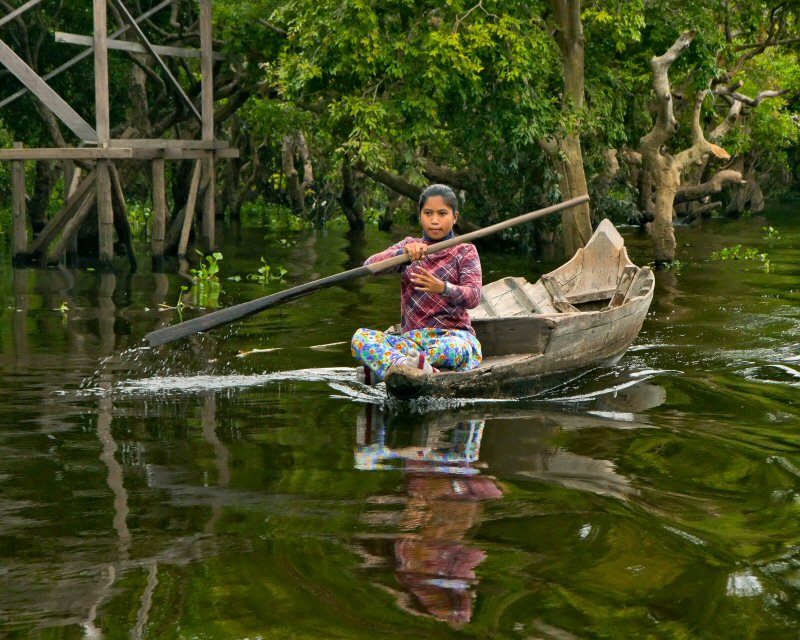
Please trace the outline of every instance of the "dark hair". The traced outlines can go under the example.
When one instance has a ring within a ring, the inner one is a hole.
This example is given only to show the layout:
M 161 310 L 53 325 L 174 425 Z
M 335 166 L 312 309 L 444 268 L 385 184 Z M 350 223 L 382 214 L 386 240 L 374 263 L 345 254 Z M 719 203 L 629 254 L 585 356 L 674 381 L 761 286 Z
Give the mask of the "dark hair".
M 452 209 L 454 213 L 458 213 L 458 199 L 452 188 L 443 184 L 432 184 L 423 190 L 419 198 L 418 205 L 418 212 L 421 213 L 426 201 L 431 197 L 438 196 L 442 197 L 446 204 Z

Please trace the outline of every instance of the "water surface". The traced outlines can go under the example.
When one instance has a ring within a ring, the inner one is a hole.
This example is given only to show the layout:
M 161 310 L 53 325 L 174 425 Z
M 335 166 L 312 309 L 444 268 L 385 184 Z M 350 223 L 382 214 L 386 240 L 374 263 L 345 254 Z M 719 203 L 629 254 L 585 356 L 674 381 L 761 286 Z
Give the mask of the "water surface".
M 350 282 L 218 330 L 152 351 L 142 345 L 144 333 L 179 320 L 178 299 L 185 319 L 202 312 L 201 305 L 226 306 L 355 266 L 394 238 L 375 232 L 356 244 L 339 232 L 293 235 L 287 243 L 259 228 L 222 229 L 222 290 L 197 296 L 183 275 L 120 270 L 114 274 L 78 269 L 10 269 L 6 247 L 0 260 L 0 636 L 12 638 L 348 638 L 399 637 L 590 638 L 797 638 L 800 619 L 800 226 L 791 210 L 775 210 L 766 217 L 678 229 L 681 270 L 658 273 L 654 303 L 636 345 L 615 368 L 592 372 L 542 396 L 512 401 L 463 400 L 387 407 L 382 389 L 362 387 L 353 375 L 346 342 L 358 326 L 388 327 L 399 313 L 398 281 L 390 276 Z M 482 254 L 486 281 L 511 274 L 535 279 L 555 263 L 486 250 Z M 711 251 L 741 243 L 769 253 L 771 272 L 765 273 L 760 263 L 708 261 Z M 245 277 L 258 269 L 261 256 L 288 269 L 286 280 L 264 286 Z M 633 229 L 624 231 L 634 261 L 646 261 L 648 242 Z M 766 223 L 781 229 L 781 239 L 763 238 Z

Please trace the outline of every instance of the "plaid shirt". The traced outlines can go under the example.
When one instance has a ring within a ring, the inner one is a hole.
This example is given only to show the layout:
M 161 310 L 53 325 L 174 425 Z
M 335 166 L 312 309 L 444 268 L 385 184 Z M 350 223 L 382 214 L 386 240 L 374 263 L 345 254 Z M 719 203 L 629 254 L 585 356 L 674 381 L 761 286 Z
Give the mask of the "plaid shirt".
M 432 328 L 466 330 L 474 334 L 467 310 L 479 306 L 481 299 L 482 271 L 478 254 L 474 245 L 465 243 L 447 248 L 410 264 L 397 267 L 394 271 L 402 271 L 401 308 L 401 329 L 403 333 L 416 329 Z M 449 283 L 449 295 L 437 294 L 415 290 L 411 277 L 416 268 L 423 268 L 442 281 Z M 432 244 L 428 239 L 407 237 L 382 252 L 372 256 L 365 261 L 367 265 L 402 254 L 404 246 L 412 242 Z

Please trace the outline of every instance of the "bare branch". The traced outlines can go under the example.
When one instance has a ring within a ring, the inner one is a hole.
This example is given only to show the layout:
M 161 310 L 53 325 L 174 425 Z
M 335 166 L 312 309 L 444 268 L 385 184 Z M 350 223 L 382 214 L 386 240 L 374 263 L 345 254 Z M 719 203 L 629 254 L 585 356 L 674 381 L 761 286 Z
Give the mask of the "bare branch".
M 738 171 L 727 169 L 718 172 L 709 180 L 703 183 L 691 186 L 681 187 L 675 195 L 674 204 L 679 204 L 691 201 L 696 201 L 711 195 L 719 193 L 728 185 L 740 185 L 747 184 L 747 180 L 743 180 L 742 174 Z

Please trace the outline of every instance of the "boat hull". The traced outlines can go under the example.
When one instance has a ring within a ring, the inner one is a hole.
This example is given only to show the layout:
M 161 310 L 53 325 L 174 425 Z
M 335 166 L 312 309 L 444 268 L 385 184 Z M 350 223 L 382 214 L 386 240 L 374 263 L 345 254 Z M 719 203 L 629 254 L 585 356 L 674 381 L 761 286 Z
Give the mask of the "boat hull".
M 483 348 L 484 360 L 478 368 L 461 372 L 445 371 L 429 376 L 416 369 L 402 365 L 391 368 L 386 377 L 387 392 L 393 397 L 407 399 L 422 395 L 445 398 L 461 397 L 508 398 L 536 394 L 596 367 L 613 365 L 622 357 L 639 334 L 653 297 L 654 275 L 650 269 L 637 267 L 628 259 L 621 238 L 609 221 L 603 222 L 585 248 L 567 263 L 532 285 L 521 279 L 506 279 L 483 288 L 490 299 L 475 314 L 472 323 Z

